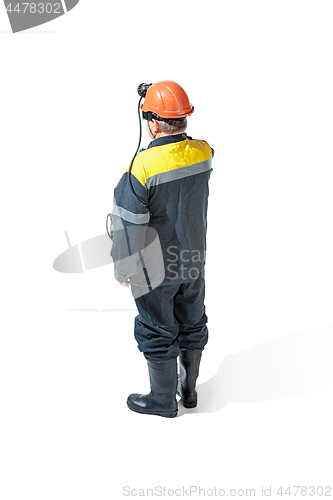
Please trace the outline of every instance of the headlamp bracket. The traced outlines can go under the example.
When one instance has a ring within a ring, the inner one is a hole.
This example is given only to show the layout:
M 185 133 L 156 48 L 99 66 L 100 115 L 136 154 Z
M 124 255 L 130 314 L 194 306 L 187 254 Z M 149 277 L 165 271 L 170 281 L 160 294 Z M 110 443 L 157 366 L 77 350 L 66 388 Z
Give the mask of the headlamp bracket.
M 151 85 L 153 85 L 152 83 L 148 84 L 144 83 L 142 83 L 138 86 L 137 90 L 140 97 L 143 98 L 145 97 L 148 89 Z

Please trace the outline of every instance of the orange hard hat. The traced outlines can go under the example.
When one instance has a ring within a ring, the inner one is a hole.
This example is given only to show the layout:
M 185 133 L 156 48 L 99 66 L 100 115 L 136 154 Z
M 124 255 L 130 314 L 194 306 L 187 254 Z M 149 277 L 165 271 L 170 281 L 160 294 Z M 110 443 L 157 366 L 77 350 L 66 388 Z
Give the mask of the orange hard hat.
M 141 107 L 142 111 L 147 112 L 152 112 L 162 118 L 171 119 L 183 118 L 192 114 L 195 108 L 191 104 L 187 95 L 183 88 L 175 82 L 170 80 L 164 80 L 151 85 L 146 92 L 145 99 Z

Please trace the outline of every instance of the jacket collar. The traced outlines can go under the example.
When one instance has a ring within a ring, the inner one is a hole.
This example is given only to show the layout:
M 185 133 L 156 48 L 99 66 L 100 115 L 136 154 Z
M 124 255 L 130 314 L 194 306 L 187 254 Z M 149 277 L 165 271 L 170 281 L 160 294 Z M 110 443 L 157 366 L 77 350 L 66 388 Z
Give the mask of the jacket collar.
M 148 149 L 157 146 L 174 143 L 186 140 L 186 139 L 190 139 L 185 132 L 181 134 L 165 136 L 163 136 L 154 140 L 148 145 Z

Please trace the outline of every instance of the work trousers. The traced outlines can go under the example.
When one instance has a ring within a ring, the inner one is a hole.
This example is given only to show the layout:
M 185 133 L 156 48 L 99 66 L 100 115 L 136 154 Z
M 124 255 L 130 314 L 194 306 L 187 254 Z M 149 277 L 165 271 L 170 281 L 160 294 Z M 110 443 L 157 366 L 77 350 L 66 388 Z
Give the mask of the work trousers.
M 204 302 L 205 290 L 205 281 L 202 272 L 197 279 L 180 284 L 170 284 L 158 287 L 143 295 L 135 300 L 139 314 L 135 319 L 134 335 L 140 351 L 144 353 L 146 359 L 154 362 L 171 360 L 178 357 L 181 348 L 201 352 L 207 343 L 208 339 L 207 319 Z

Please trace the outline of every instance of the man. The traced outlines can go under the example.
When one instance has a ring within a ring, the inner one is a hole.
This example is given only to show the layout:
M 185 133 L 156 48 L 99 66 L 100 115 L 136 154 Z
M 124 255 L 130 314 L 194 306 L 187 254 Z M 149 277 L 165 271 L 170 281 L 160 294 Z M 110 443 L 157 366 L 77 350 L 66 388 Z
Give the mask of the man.
M 204 303 L 205 284 L 204 273 L 206 246 L 208 183 L 212 169 L 211 165 L 214 152 L 206 141 L 194 140 L 186 135 L 187 117 L 193 113 L 194 109 L 182 87 L 173 81 L 163 81 L 147 86 L 144 103 L 140 106 L 152 140 L 147 149 L 139 152 L 115 189 L 114 196 L 113 218 L 116 218 L 113 245 L 111 254 L 114 259 L 116 279 L 124 286 L 130 286 L 137 291 L 138 276 L 144 276 L 145 288 L 134 296 L 139 315 L 135 319 L 134 336 L 147 361 L 150 379 L 151 391 L 148 395 L 131 394 L 126 403 L 131 410 L 141 413 L 175 417 L 178 411 L 176 396 L 178 379 L 177 372 L 177 359 L 179 355 L 180 375 L 178 390 L 185 408 L 194 408 L 197 404 L 196 382 L 199 372 L 201 354 L 208 340 L 207 320 Z M 157 252 L 151 252 L 150 257 L 143 253 L 145 247 L 152 248 L 153 236 L 147 236 L 147 230 L 157 233 L 161 250 L 163 273 L 162 278 L 158 264 L 148 273 L 150 263 L 158 258 Z

